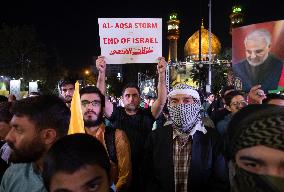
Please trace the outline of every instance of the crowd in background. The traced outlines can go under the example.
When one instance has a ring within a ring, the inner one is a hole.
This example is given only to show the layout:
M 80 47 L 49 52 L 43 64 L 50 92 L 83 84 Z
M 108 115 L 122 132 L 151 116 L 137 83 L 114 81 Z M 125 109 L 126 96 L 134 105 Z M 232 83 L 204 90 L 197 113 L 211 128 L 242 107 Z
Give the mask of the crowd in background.
M 59 82 L 59 96 L 30 93 L 29 97 L 18 101 L 4 97 L 0 97 L 0 128 L 1 150 L 0 168 L 1 180 L 0 191 L 50 191 L 54 192 L 67 191 L 113 191 L 146 192 L 155 191 L 167 192 L 206 191 L 283 191 L 284 167 L 284 96 L 280 94 L 267 94 L 258 85 L 251 88 L 249 93 L 244 93 L 231 86 L 224 86 L 217 95 L 210 93 L 204 95 L 186 84 L 179 84 L 167 93 L 165 78 L 166 60 L 160 57 L 157 66 L 158 77 L 157 98 L 146 97 L 141 99 L 140 89 L 133 83 L 126 84 L 120 98 L 105 95 L 106 63 L 103 56 L 96 59 L 96 66 L 99 72 L 97 86 L 86 86 L 79 91 L 80 97 L 80 103 L 84 124 L 84 132 L 71 135 L 67 135 L 70 122 L 70 107 L 75 88 L 75 80 L 67 77 Z

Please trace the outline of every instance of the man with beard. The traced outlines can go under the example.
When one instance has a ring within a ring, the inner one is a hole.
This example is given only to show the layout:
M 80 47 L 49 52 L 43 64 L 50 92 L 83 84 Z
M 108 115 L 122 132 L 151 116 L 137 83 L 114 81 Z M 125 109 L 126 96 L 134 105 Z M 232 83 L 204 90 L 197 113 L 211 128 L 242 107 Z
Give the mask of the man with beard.
M 247 192 L 251 191 L 264 192 L 284 192 L 284 110 L 283 106 L 280 106 L 268 104 L 249 105 L 234 115 L 228 127 L 227 150 L 228 158 L 230 162 L 230 173 L 232 173 L 231 191 L 236 192 Z
M 198 92 L 187 85 L 183 84 L 178 84 L 168 95 L 168 108 L 170 117 L 172 124 L 156 130 L 151 133 L 146 144 L 144 164 L 144 191 L 167 192 L 185 192 L 189 191 L 193 192 L 202 191 L 229 191 L 229 187 L 227 167 L 222 152 L 223 147 L 222 142 L 214 129 L 204 127 L 200 116 L 201 104 Z
M 60 96 L 64 101 L 69 108 L 70 108 L 72 99 L 74 93 L 75 87 L 75 82 L 77 82 L 73 79 L 69 77 L 68 77 L 66 78 L 65 78 L 59 81 L 58 85 Z
M 3 177 L 0 188 L 1 192 L 7 191 L 12 192 L 45 192 L 46 190 L 42 181 L 41 174 L 43 163 L 43 159 L 46 153 L 53 143 L 59 138 L 67 134 L 70 120 L 70 110 L 61 99 L 55 96 L 40 96 L 36 97 L 31 97 L 21 100 L 15 102 L 11 109 L 13 117 L 10 123 L 11 129 L 5 139 L 12 150 L 8 161 L 14 163 L 6 171 Z
M 115 184 L 117 191 L 127 191 L 130 184 L 131 176 L 131 167 L 130 150 L 130 146 L 127 137 L 123 131 L 118 129 L 114 129 L 110 127 L 106 127 L 103 122 L 104 121 L 103 114 L 104 107 L 105 103 L 105 98 L 97 87 L 92 86 L 88 86 L 80 90 L 81 105 L 83 116 L 85 129 L 87 133 L 95 137 L 105 146 L 108 153 L 111 165 L 111 174 L 112 180 Z
M 243 91 L 248 92 L 253 86 L 257 85 L 261 85 L 262 89 L 266 92 L 270 90 L 274 90 L 278 88 L 278 84 L 280 79 L 283 66 L 283 61 L 271 53 L 271 36 L 270 32 L 264 29 L 258 29 L 249 33 L 245 38 L 244 43 L 246 59 L 238 63 L 232 65 L 234 74 L 236 78 L 241 80 L 242 86 Z
M 163 107 L 166 102 L 166 97 L 167 93 L 165 77 L 166 63 L 165 58 L 161 57 L 158 60 L 157 68 L 158 76 L 158 84 L 157 88 L 158 92 L 158 96 L 152 107 L 147 109 L 139 108 L 140 100 L 140 89 L 134 83 L 127 84 L 124 88 L 122 92 L 122 98 L 124 107 L 116 107 L 110 102 L 106 100 L 105 107 L 105 114 L 115 128 L 122 129 L 126 134 L 129 140 L 131 149 L 132 173 L 133 177 L 131 186 L 129 191 L 133 191 L 137 192 L 141 191 L 140 184 L 139 182 L 141 177 L 141 167 L 143 159 L 143 153 L 145 141 L 147 137 L 152 130 L 153 125 L 154 121 L 158 118 L 162 111 Z M 97 86 L 104 95 L 105 93 L 105 81 L 106 63 L 103 56 L 100 56 L 96 61 L 96 66 L 99 72 Z

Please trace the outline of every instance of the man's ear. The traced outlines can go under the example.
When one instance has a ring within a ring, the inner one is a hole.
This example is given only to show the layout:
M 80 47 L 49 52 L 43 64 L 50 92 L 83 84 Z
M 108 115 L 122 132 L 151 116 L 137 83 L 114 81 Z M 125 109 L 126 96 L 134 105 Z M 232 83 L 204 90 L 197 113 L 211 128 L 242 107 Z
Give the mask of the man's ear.
M 43 143 L 47 145 L 51 145 L 52 144 L 56 141 L 57 137 L 57 133 L 55 129 L 47 128 L 48 129 L 43 129 L 42 131 L 42 135 L 41 135 Z

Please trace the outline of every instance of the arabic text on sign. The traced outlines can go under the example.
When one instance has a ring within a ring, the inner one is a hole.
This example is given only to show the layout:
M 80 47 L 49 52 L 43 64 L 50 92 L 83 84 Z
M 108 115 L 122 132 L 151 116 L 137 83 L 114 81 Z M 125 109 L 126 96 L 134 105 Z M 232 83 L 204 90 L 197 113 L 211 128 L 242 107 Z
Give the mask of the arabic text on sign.
M 108 54 L 111 55 L 115 55 L 119 54 L 128 55 L 137 55 L 148 54 L 153 52 L 153 49 L 150 47 L 143 47 L 139 48 L 129 48 L 123 49 L 113 50 Z

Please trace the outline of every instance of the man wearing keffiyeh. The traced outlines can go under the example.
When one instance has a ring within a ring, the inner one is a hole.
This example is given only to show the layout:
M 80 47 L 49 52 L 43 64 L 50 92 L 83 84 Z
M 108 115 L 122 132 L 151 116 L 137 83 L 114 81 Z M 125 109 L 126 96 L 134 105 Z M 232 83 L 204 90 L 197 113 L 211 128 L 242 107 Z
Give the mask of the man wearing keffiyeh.
M 231 184 L 232 191 L 237 192 L 257 191 L 258 192 L 284 192 L 284 110 L 283 106 L 279 106 L 266 104 L 261 105 L 250 105 L 238 112 L 232 119 L 228 127 L 228 136 L 227 140 L 228 144 L 227 152 L 230 163 L 230 171 L 233 176 Z
M 202 122 L 200 113 L 201 107 L 200 98 L 198 92 L 188 85 L 182 84 L 178 84 L 168 95 L 168 103 L 167 105 L 172 123 L 171 124 L 153 131 L 148 140 L 146 147 L 144 175 L 145 180 L 143 184 L 145 185 L 145 191 L 181 192 L 194 191 L 229 191 L 227 167 L 222 152 L 223 147 L 220 138 L 212 128 L 207 129 Z

